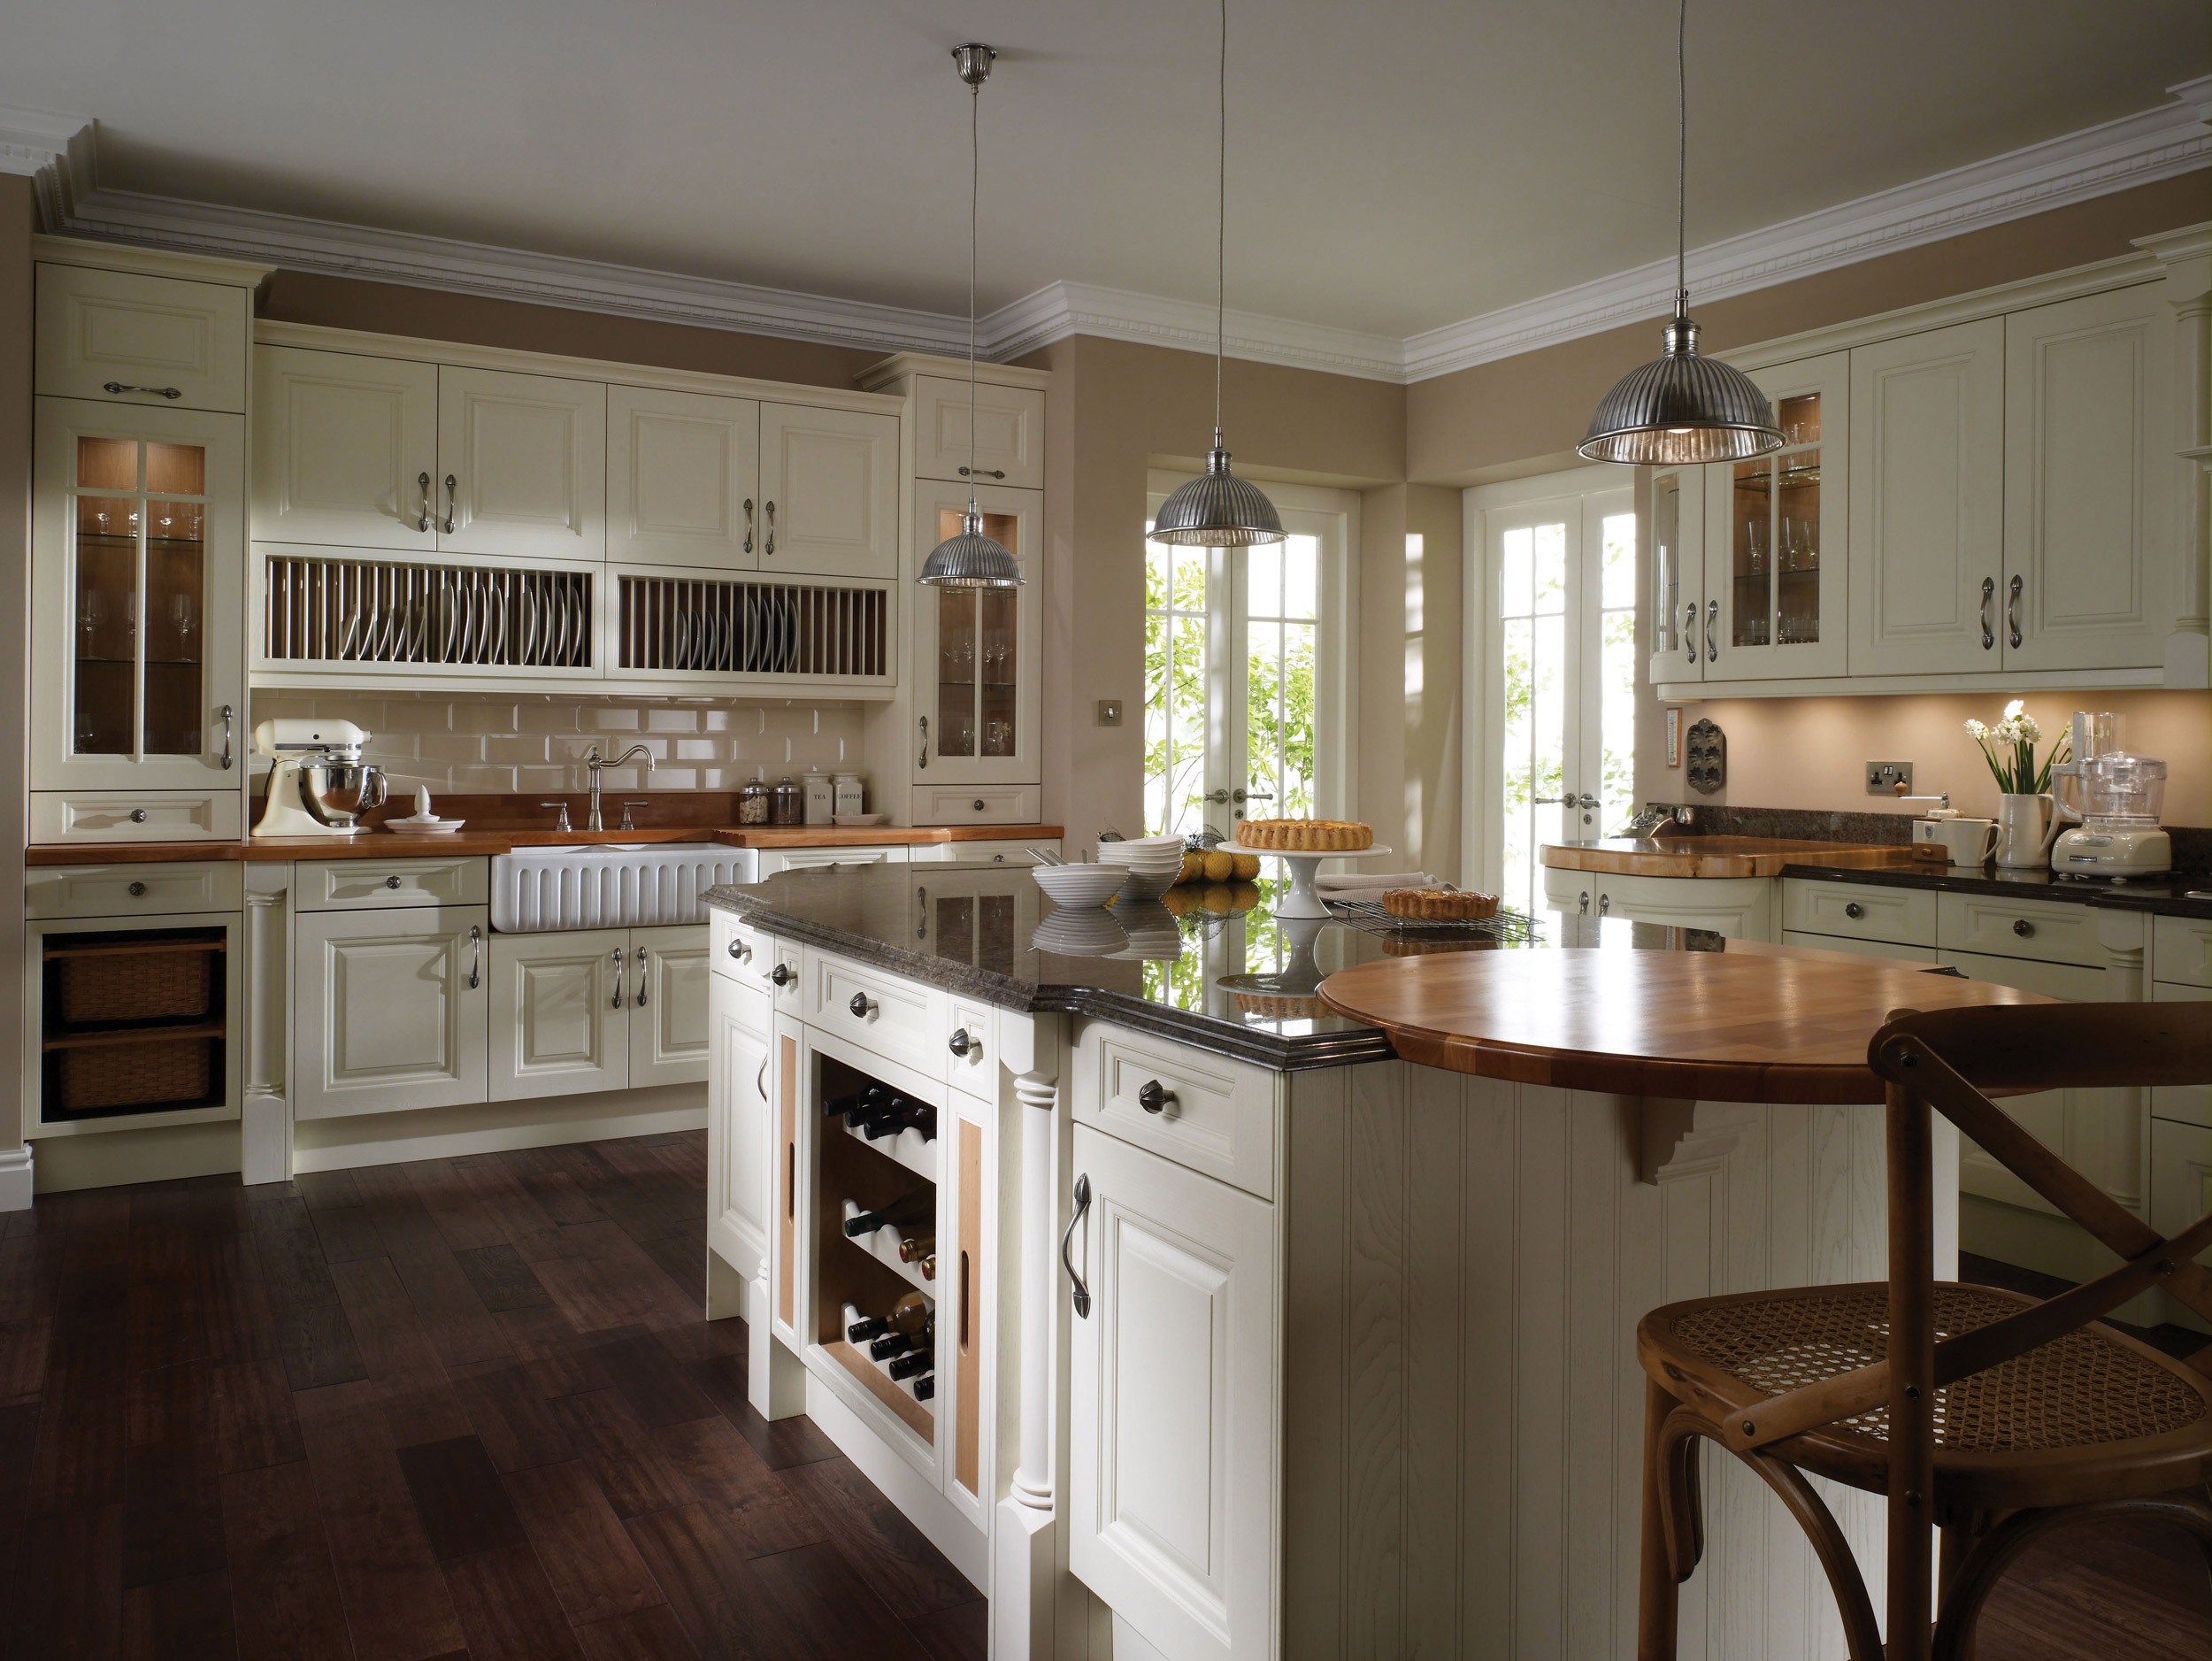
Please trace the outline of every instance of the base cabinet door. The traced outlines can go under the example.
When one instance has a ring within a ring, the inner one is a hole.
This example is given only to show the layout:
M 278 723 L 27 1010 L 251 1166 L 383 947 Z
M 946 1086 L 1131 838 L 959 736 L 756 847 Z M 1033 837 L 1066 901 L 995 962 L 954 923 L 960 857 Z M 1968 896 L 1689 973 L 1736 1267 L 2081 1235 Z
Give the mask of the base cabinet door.
M 710 1042 L 710 1006 L 709 927 L 703 924 L 630 930 L 628 1080 L 631 1087 L 700 1082 L 708 1077 Z
M 296 922 L 297 958 L 294 1019 L 298 1118 L 309 1119 L 457 1105 L 487 1101 L 487 1024 L 491 973 L 488 910 L 472 906 L 303 913 Z
M 492 1100 L 519 1100 L 562 1094 L 623 1089 L 629 1084 L 628 964 L 630 931 L 620 929 L 494 935 L 490 942 L 491 998 L 490 1095 Z
M 1068 1250 L 1092 1296 L 1088 1316 L 1071 1320 L 1069 1565 L 1072 1573 L 1171 1661 L 1275 1654 L 1277 1462 L 1281 1405 L 1275 1362 L 1279 1276 L 1271 1205 L 1091 1128 L 1074 1127 L 1074 1167 L 1092 1196 Z
M 711 1054 L 709 1074 L 709 1245 L 750 1280 L 768 1256 L 766 1230 L 771 1200 L 769 1180 L 771 1018 L 766 996 L 740 987 L 718 988 L 711 1014 Z

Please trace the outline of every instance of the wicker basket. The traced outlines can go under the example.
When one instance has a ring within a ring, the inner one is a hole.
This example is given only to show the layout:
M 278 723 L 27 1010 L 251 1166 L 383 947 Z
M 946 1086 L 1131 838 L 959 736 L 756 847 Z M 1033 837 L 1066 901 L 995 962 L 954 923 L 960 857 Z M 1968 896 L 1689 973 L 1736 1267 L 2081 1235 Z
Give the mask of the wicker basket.
M 196 1103 L 208 1097 L 220 1041 L 202 1037 L 71 1047 L 59 1052 L 60 1094 L 64 1111 L 76 1113 L 159 1103 Z
M 110 1023 L 196 1019 L 210 1013 L 219 950 L 165 950 L 98 951 L 59 957 L 60 1018 L 65 1026 L 77 1028 Z

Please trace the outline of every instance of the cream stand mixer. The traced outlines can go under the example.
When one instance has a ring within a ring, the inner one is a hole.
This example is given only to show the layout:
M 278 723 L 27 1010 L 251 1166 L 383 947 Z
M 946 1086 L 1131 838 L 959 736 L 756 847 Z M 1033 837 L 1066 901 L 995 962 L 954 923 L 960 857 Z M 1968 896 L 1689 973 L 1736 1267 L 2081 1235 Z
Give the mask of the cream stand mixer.
M 2171 838 L 2159 825 L 2168 765 L 2157 758 L 2130 754 L 2122 747 L 2121 718 L 2114 713 L 2076 712 L 2072 719 L 2072 759 L 2053 769 L 2052 791 L 2061 816 L 2080 821 L 2055 838 L 2050 857 L 2052 870 L 2063 874 L 2122 880 L 2167 874 L 2171 869 Z
M 265 810 L 255 828 L 255 835 L 347 837 L 366 831 L 358 816 L 385 802 L 386 779 L 378 766 L 362 762 L 361 752 L 373 735 L 352 722 L 335 719 L 287 718 L 262 721 L 253 731 L 255 752 L 273 761 Z

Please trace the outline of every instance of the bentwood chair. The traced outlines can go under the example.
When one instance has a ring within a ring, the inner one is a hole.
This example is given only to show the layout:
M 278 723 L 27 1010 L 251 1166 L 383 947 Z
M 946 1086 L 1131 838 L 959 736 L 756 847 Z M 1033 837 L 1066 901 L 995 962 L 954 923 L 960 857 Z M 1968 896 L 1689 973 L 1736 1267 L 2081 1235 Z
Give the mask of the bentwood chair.
M 1898 1011 L 1870 1042 L 1870 1065 L 1886 1087 L 1889 1280 L 1696 1299 L 1655 1310 L 1639 1325 L 1638 1354 L 1647 1376 L 1640 1661 L 1673 1661 L 1678 1590 L 1702 1552 L 1695 1444 L 1718 1442 L 1764 1479 L 1812 1542 L 1838 1604 L 1853 1661 L 1968 1661 L 1978 1611 L 2008 1565 L 2039 1537 L 2077 1523 L 2125 1514 L 2166 1518 L 2193 1534 L 2211 1562 L 2212 1348 L 2179 1362 L 2096 1319 L 2153 1286 L 2212 1319 L 2212 1276 L 2194 1260 L 2212 1242 L 2212 1213 L 2165 1239 L 2023 1130 L 1984 1094 L 2071 1087 L 2131 1087 L 2212 1081 L 2212 1004 L 2126 1004 Z M 2042 1302 L 1988 1288 L 1933 1280 L 1931 1111 L 1939 1112 L 2123 1260 L 2103 1277 Z M 1855 1559 L 1808 1473 L 1886 1496 L 1887 1649 Z M 1940 1600 L 1930 1628 L 1932 1530 L 1941 1530 Z

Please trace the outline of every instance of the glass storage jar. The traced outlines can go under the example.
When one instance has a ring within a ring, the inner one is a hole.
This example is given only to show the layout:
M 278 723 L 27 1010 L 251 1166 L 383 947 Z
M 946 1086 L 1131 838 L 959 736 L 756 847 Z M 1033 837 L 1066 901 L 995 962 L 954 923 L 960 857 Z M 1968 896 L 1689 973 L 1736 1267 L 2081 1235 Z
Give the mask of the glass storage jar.
M 804 823 L 803 793 L 788 775 L 785 775 L 772 792 L 772 804 L 769 822 L 774 826 L 799 826 Z
M 772 791 L 764 779 L 757 779 L 741 787 L 738 799 L 738 818 L 740 826 L 764 826 L 770 823 Z

